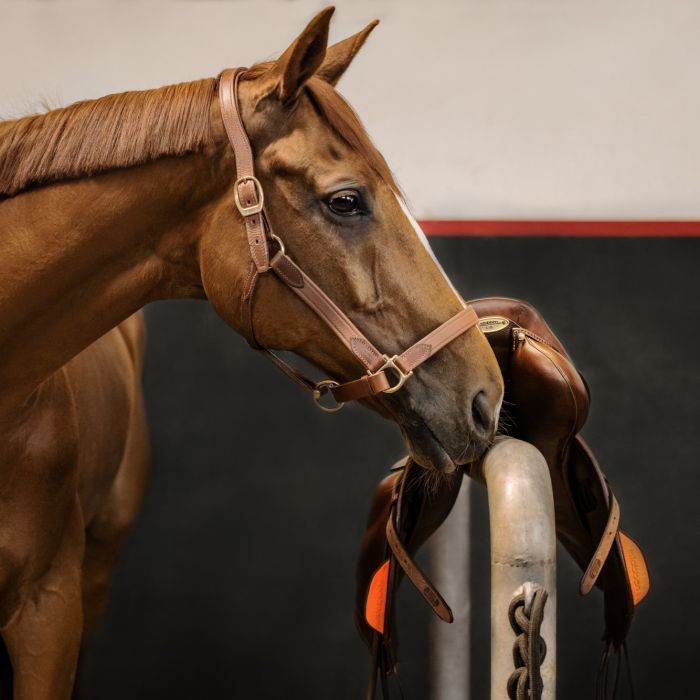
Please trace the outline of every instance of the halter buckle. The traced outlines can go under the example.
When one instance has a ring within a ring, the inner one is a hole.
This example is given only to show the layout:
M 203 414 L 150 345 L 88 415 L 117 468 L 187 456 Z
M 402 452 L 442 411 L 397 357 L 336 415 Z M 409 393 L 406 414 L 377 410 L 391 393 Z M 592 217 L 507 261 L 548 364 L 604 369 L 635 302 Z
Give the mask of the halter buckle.
M 249 175 L 238 178 L 234 184 L 234 196 L 236 205 L 242 216 L 247 217 L 260 213 L 264 205 L 264 195 L 261 183 L 255 176 Z M 257 202 L 249 206 L 243 206 L 240 200 L 239 187 L 249 181 L 253 183 Z
M 398 380 L 396 384 L 384 390 L 382 393 L 392 394 L 398 391 L 413 374 L 412 370 L 406 373 L 396 364 L 399 359 L 398 354 L 391 357 L 383 354 L 384 364 L 379 369 L 374 372 L 368 371 L 369 376 L 373 376 L 383 371 L 390 370 L 396 373 Z
M 317 382 L 312 392 L 312 397 L 317 406 L 324 412 L 333 413 L 342 409 L 345 404 L 344 402 L 336 402 L 336 404 L 332 406 L 326 406 L 321 403 L 321 400 L 325 395 L 330 394 L 332 389 L 339 386 L 338 381 L 328 379 Z

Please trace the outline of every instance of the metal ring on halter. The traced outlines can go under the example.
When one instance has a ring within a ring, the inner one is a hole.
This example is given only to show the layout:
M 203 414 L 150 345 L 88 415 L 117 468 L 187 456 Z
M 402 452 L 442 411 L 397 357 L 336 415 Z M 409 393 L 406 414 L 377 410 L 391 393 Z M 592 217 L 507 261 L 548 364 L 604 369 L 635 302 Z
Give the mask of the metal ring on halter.
M 257 214 L 262 211 L 264 204 L 264 195 L 261 183 L 255 176 L 249 175 L 238 178 L 234 184 L 234 196 L 236 205 L 241 215 L 245 217 Z M 249 181 L 252 182 L 254 186 L 257 202 L 247 207 L 242 205 L 239 194 L 239 186 Z
M 392 394 L 398 391 L 413 374 L 412 370 L 407 373 L 403 372 L 399 366 L 396 363 L 399 358 L 397 354 L 390 358 L 386 355 L 382 355 L 385 362 L 379 369 L 374 372 L 368 371 L 369 376 L 373 376 L 383 371 L 390 370 L 394 371 L 398 376 L 398 380 L 396 384 L 384 390 L 382 393 Z
M 331 389 L 339 386 L 338 381 L 328 379 L 317 382 L 313 390 L 312 395 L 313 399 L 316 404 L 322 411 L 332 413 L 339 411 L 346 404 L 343 402 L 336 402 L 336 406 L 326 407 L 321 402 L 321 398 L 325 395 L 329 393 Z
M 280 238 L 276 235 L 274 233 L 270 233 L 270 235 L 271 239 L 277 243 L 279 247 L 279 250 L 282 255 L 285 255 L 285 248 L 284 244 Z

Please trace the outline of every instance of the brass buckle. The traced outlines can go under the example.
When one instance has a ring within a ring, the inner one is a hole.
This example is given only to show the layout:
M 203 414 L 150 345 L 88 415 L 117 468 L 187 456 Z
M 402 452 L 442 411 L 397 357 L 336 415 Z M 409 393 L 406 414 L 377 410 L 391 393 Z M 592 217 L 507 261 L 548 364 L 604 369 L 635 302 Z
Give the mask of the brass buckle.
M 412 370 L 405 374 L 396 363 L 399 358 L 397 354 L 392 357 L 388 357 L 387 355 L 382 355 L 385 362 L 379 369 L 374 372 L 368 371 L 369 376 L 373 376 L 382 371 L 391 370 L 395 372 L 398 376 L 398 380 L 396 384 L 384 390 L 382 393 L 392 394 L 398 391 L 413 374 Z
M 343 402 L 337 403 L 333 406 L 324 406 L 321 402 L 321 400 L 325 395 L 330 394 L 330 390 L 340 385 L 338 382 L 334 380 L 327 379 L 317 382 L 312 393 L 313 400 L 320 409 L 325 412 L 332 413 L 339 411 L 346 404 Z
M 236 180 L 234 187 L 234 196 L 236 205 L 242 216 L 247 217 L 260 213 L 264 205 L 264 195 L 261 183 L 256 177 L 251 175 L 242 177 Z M 249 181 L 254 183 L 255 195 L 258 201 L 253 205 L 246 207 L 241 204 L 239 193 L 239 186 Z

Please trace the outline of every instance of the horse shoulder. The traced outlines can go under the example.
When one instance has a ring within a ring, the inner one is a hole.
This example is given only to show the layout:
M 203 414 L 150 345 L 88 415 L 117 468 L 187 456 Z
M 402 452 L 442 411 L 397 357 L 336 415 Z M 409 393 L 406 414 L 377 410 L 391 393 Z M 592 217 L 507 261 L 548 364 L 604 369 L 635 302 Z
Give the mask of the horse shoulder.
M 25 401 L 0 415 L 0 509 L 3 514 L 0 525 L 0 625 L 10 603 L 4 594 L 11 590 L 18 590 L 17 581 L 38 578 L 49 564 L 60 543 L 70 513 L 78 498 L 86 525 L 109 493 L 124 456 L 134 415 L 141 408 L 140 370 L 143 342 L 142 322 L 139 317 L 128 319 L 122 327 L 114 329 L 84 350 L 40 385 Z

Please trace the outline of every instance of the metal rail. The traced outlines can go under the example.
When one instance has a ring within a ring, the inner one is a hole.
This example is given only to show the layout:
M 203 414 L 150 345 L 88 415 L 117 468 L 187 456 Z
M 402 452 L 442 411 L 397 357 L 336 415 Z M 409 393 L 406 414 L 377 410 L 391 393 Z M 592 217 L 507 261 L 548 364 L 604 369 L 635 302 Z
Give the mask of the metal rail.
M 509 605 L 515 596 L 525 591 L 528 598 L 534 587 L 541 586 L 548 594 L 540 635 L 545 640 L 547 651 L 540 670 L 543 683 L 542 700 L 553 700 L 556 696 L 556 541 L 552 487 L 546 462 L 540 452 L 530 444 L 509 437 L 496 442 L 472 476 L 487 485 L 489 503 L 491 547 L 491 700 L 506 700 L 508 679 L 514 671 L 513 650 L 515 635 L 508 618 Z M 444 589 L 448 602 L 455 602 L 455 631 L 440 630 L 440 621 L 434 622 L 431 637 L 431 700 L 467 700 L 469 696 L 468 498 L 466 489 L 461 495 L 449 520 L 433 538 L 432 551 L 433 577 Z

